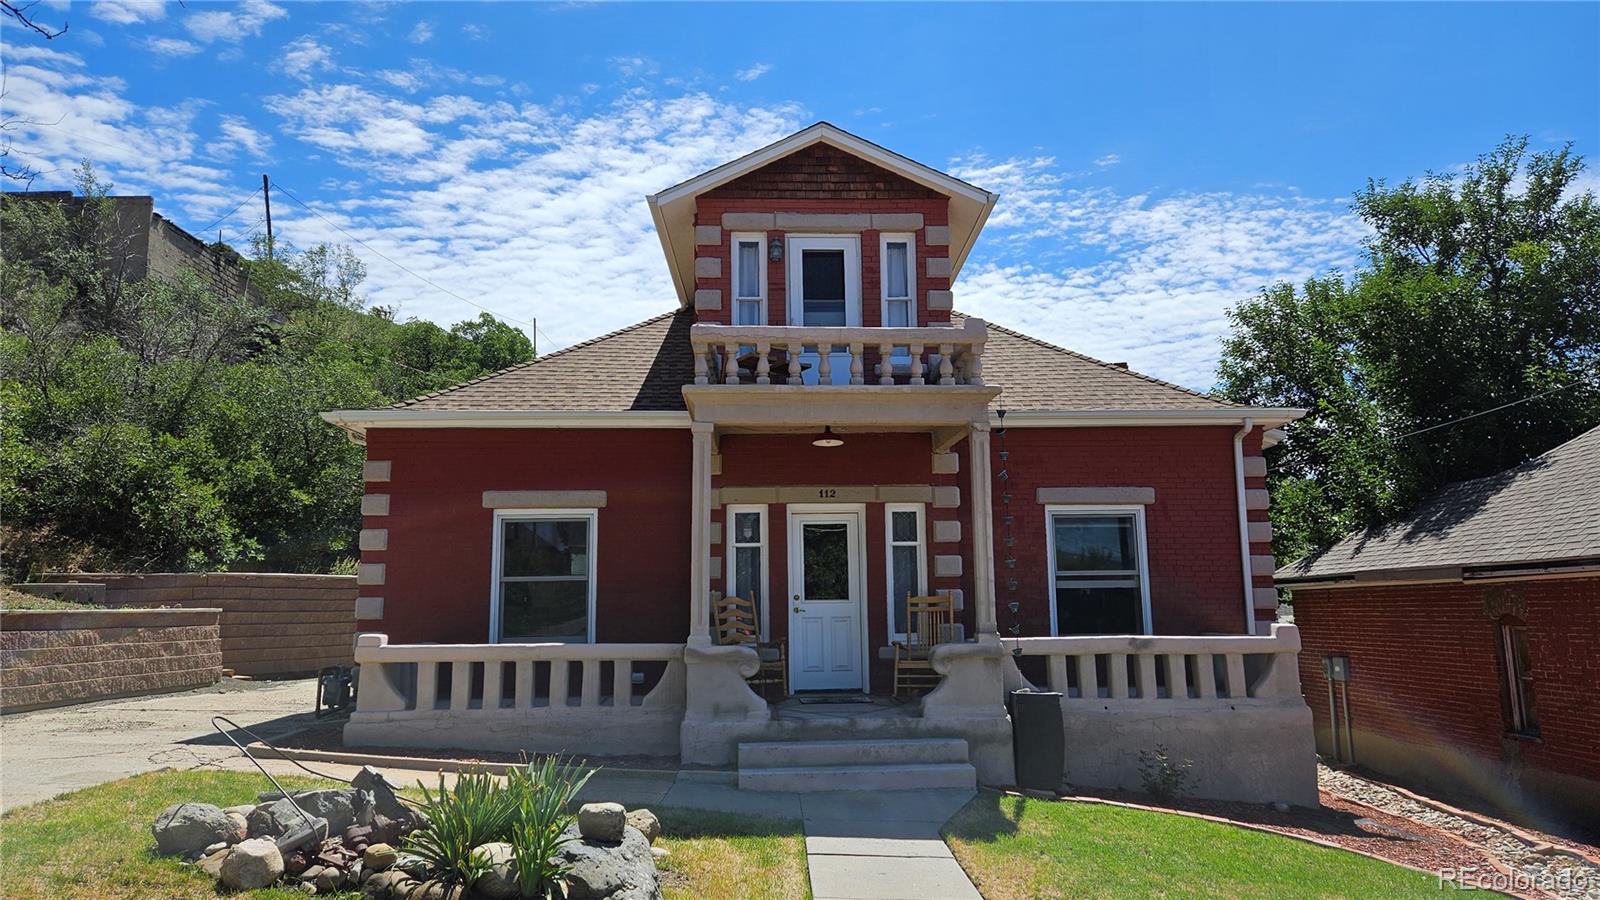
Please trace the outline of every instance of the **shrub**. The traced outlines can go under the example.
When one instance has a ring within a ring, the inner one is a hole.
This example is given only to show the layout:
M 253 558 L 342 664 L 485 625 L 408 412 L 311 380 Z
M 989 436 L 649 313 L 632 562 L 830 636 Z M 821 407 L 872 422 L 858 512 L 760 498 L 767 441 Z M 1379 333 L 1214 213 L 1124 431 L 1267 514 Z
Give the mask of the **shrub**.
M 569 867 L 554 859 L 561 846 L 573 839 L 563 834 L 575 818 L 568 810 L 575 796 L 595 771 L 555 757 L 548 757 L 540 761 L 529 762 L 525 768 L 511 771 L 508 780 L 508 789 L 517 799 L 517 812 L 511 827 L 510 840 L 519 889 L 524 898 L 547 898 L 558 895 L 559 881 Z
M 1158 744 L 1154 750 L 1140 750 L 1139 755 L 1139 767 L 1141 780 L 1145 793 L 1157 799 L 1166 800 L 1186 793 L 1190 786 L 1194 762 L 1189 759 L 1177 760 L 1172 757 L 1165 746 Z
M 516 795 L 498 785 L 494 777 L 485 772 L 468 772 L 459 775 L 454 785 L 447 789 L 441 773 L 438 794 L 431 792 L 424 786 L 421 807 L 428 820 L 428 826 L 413 833 L 405 841 L 407 851 L 423 860 L 437 877 L 469 886 L 488 870 L 488 861 L 472 852 L 478 845 L 507 839 L 517 810 Z

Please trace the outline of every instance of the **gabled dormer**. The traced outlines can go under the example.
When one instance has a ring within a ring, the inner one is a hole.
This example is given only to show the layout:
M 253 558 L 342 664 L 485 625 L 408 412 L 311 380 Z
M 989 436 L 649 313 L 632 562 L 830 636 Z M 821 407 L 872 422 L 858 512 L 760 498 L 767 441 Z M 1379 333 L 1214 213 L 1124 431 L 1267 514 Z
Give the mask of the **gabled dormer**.
M 952 299 L 951 286 L 995 203 L 995 195 L 822 122 L 648 198 L 681 305 L 694 308 L 699 323 L 739 326 L 912 327 L 949 324 Z

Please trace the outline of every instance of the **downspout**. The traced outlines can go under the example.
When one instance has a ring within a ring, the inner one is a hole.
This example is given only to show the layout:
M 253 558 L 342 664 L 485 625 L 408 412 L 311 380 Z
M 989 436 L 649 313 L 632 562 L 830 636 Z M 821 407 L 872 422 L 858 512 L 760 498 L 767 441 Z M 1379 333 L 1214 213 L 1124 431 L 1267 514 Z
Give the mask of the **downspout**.
M 1253 598 L 1253 582 L 1246 502 L 1246 491 L 1243 458 L 1243 439 L 1254 430 L 1253 418 L 1245 417 L 1241 428 L 1233 437 L 1236 493 L 1243 587 L 1246 635 L 1256 634 Z

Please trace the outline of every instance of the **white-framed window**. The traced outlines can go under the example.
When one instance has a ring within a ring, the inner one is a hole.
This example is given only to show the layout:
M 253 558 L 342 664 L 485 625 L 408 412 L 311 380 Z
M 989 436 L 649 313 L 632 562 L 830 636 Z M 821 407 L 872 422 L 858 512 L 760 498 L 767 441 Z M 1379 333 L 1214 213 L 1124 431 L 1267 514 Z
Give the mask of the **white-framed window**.
M 760 636 L 765 641 L 769 636 L 767 591 L 768 577 L 767 526 L 767 507 L 763 505 L 728 505 L 726 512 L 726 567 L 725 586 L 730 595 L 751 599 L 757 611 Z
M 926 584 L 926 554 L 924 505 L 919 503 L 885 503 L 887 596 L 889 631 L 893 640 L 905 640 L 907 626 L 907 596 L 925 596 Z
M 913 234 L 883 233 L 880 237 L 880 248 L 882 324 L 888 327 L 912 327 L 916 325 L 915 312 L 916 278 L 915 239 Z
M 542 643 L 550 642 L 587 643 L 594 642 L 596 589 L 596 554 L 598 513 L 596 509 L 504 509 L 494 512 L 490 633 L 491 642 Z
M 730 266 L 733 325 L 766 325 L 767 271 L 764 248 L 765 238 L 764 233 L 736 233 L 731 236 L 730 255 Z
M 1505 686 L 1510 717 L 1510 731 L 1516 734 L 1537 736 L 1539 732 L 1534 702 L 1534 686 L 1526 626 L 1512 622 L 1503 622 L 1499 625 L 1505 676 Z
M 1049 563 L 1051 624 L 1053 635 L 1102 634 L 1150 634 L 1150 610 L 1144 509 L 1140 506 L 1046 506 Z

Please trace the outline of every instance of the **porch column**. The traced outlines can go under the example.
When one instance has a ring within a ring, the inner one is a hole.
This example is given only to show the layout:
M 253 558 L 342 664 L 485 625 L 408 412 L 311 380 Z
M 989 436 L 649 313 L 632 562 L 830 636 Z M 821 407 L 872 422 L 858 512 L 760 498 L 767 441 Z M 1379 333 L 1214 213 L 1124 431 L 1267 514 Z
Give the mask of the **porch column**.
M 997 634 L 996 593 L 995 587 L 992 486 L 990 451 L 990 427 L 987 421 L 973 421 L 969 427 L 969 461 L 971 474 L 974 598 L 976 636 L 980 641 Z
M 710 574 L 709 570 L 711 513 L 712 443 L 714 426 L 710 423 L 696 422 L 691 424 L 692 438 L 691 559 L 690 616 L 688 644 L 710 645 L 709 612 Z

